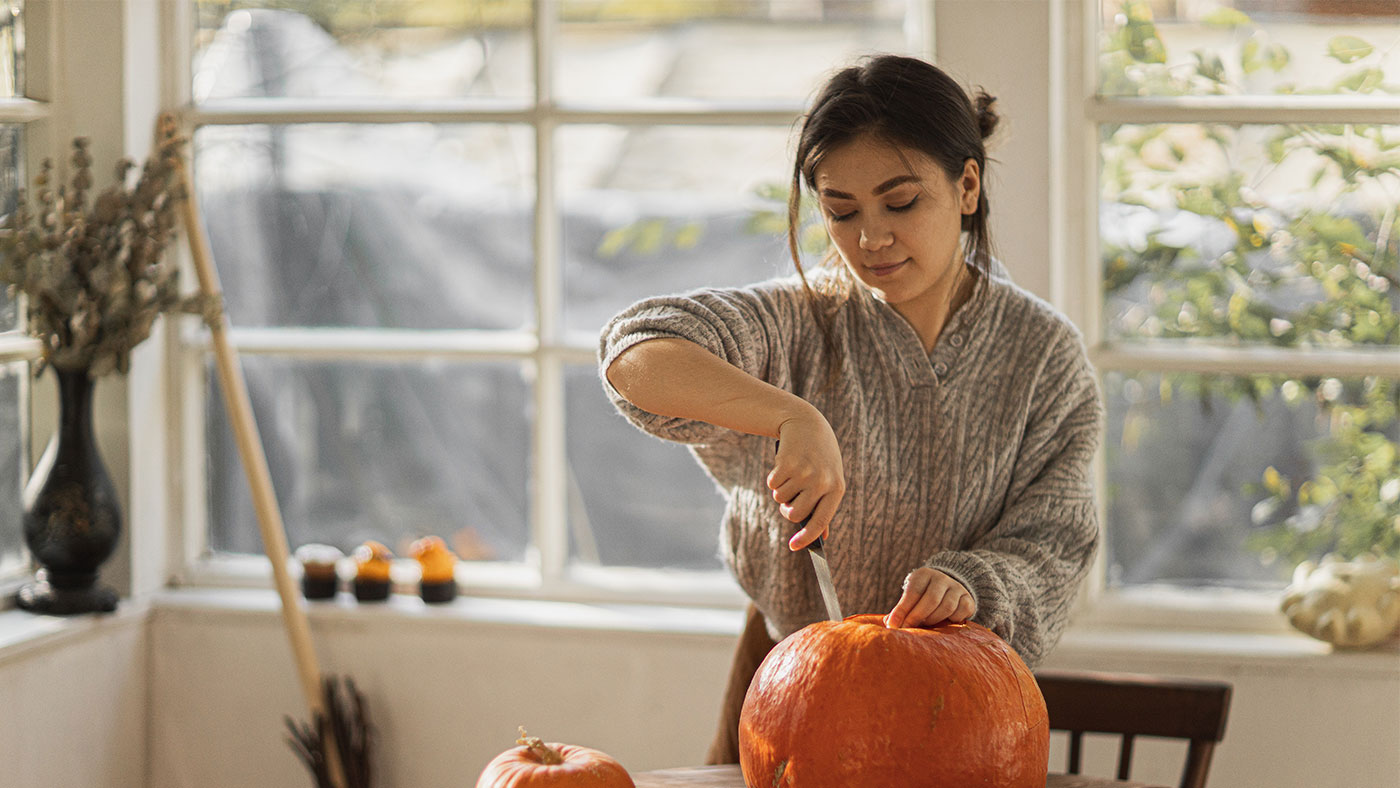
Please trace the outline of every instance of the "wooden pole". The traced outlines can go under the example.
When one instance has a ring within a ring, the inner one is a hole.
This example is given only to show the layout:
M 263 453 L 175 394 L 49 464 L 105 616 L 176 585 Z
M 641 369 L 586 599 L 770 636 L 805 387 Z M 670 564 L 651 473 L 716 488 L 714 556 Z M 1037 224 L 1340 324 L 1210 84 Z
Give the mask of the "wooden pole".
M 325 713 L 321 675 L 311 638 L 308 620 L 289 570 L 289 554 L 285 531 L 245 380 L 236 352 L 228 338 L 228 319 L 223 311 L 221 287 L 199 215 L 193 183 L 183 156 L 177 158 L 177 168 L 185 193 L 181 211 L 201 293 L 219 306 L 216 319 L 205 318 L 211 332 L 218 375 L 226 408 L 244 471 L 250 486 L 265 552 L 270 562 L 281 605 L 283 622 L 292 650 L 307 706 L 312 718 Z M 332 726 L 328 725 L 323 744 L 332 781 L 335 786 L 346 785 Z M 175 123 L 174 118 L 162 116 L 161 123 Z

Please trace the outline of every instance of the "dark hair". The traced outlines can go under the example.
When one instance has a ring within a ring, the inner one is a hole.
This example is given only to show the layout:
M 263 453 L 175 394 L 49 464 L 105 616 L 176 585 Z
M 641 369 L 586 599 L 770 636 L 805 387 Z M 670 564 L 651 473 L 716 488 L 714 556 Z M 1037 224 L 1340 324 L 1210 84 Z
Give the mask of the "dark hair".
M 984 273 L 988 271 L 993 253 L 989 234 L 985 139 L 993 133 L 999 119 L 993 107 L 995 99 L 979 89 L 972 100 L 959 84 L 938 67 L 916 58 L 894 55 L 878 55 L 835 73 L 820 90 L 803 120 L 797 146 L 788 203 L 790 252 L 805 286 L 806 280 L 799 257 L 800 207 L 802 185 L 814 191 L 816 170 L 826 153 L 858 137 L 868 135 L 905 149 L 920 151 L 935 161 L 951 180 L 961 178 L 967 159 L 977 162 L 981 185 L 976 212 L 962 216 L 961 226 L 968 236 L 968 259 Z M 832 343 L 830 325 L 823 319 L 822 329 L 830 350 Z M 827 315 L 826 310 L 816 309 L 817 315 Z M 835 260 L 834 250 L 827 261 Z

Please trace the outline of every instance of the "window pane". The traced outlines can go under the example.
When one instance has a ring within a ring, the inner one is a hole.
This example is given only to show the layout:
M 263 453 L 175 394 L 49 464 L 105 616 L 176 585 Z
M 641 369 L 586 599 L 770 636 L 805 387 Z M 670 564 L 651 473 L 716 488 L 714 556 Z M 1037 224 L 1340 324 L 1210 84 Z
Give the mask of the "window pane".
M 1212 338 L 1286 346 L 1341 347 L 1400 344 L 1400 262 L 1400 219 L 1397 215 L 1395 169 L 1400 163 L 1400 126 L 1228 126 L 1171 124 L 1103 126 L 1101 144 L 1101 251 L 1105 274 L 1106 332 L 1110 338 Z
M 18 205 L 18 197 L 20 190 L 24 188 L 24 163 L 22 143 L 23 142 L 22 125 L 0 125 L 0 216 L 6 216 L 15 210 Z
M 465 559 L 522 561 L 527 540 L 531 389 L 517 364 L 445 364 L 313 363 L 244 355 L 242 362 L 291 547 L 317 540 L 349 550 L 365 539 L 377 539 L 402 556 L 410 539 L 427 534 L 439 534 Z M 211 547 L 218 552 L 262 553 L 262 547 L 252 502 L 211 365 L 208 372 L 212 394 L 207 402 Z
M 595 366 L 570 366 L 566 381 L 569 472 L 569 524 L 571 560 L 594 564 L 656 568 L 720 569 L 718 536 L 725 502 L 714 484 L 685 447 L 648 436 L 620 417 L 605 397 Z
M 565 322 L 570 330 L 594 336 L 610 316 L 642 297 L 697 287 L 745 284 L 793 271 L 785 241 L 786 211 L 784 184 L 788 178 L 787 129 L 712 127 L 650 127 L 572 126 L 558 131 L 565 276 Z M 773 199 L 762 197 L 768 189 L 784 192 Z
M 1106 437 L 1109 583 L 1118 586 L 1163 583 L 1190 586 L 1214 585 L 1280 587 L 1298 562 L 1336 550 L 1350 556 L 1369 550 L 1393 554 L 1400 548 L 1400 430 L 1396 417 L 1397 383 L 1373 378 L 1354 380 L 1110 373 L 1104 380 L 1109 413 Z
M 360 98 L 527 97 L 533 93 L 531 70 L 531 0 L 335 0 L 197 0 L 197 29 L 193 54 L 192 83 L 194 101 L 249 97 Z
M 1400 37 L 1400 5 L 1393 0 L 1214 0 L 1200 3 L 1183 0 L 1100 0 L 1102 25 L 1099 36 L 1099 91 L 1105 95 L 1187 95 L 1312 93 L 1333 94 L 1385 93 L 1400 76 L 1400 58 L 1394 57 L 1394 47 Z
M 24 27 L 23 20 L 24 0 L 10 0 L 0 6 L 0 97 L 19 97 L 25 95 L 24 72 Z
M 634 99 L 654 96 L 742 100 L 805 100 L 832 67 L 866 53 L 908 51 L 904 28 L 905 0 L 844 0 L 752 2 L 737 0 L 687 0 L 674 2 L 616 3 L 600 0 L 565 0 L 561 3 L 560 48 L 556 56 L 556 91 L 567 99 Z
M 22 527 L 22 485 L 27 471 L 24 444 L 28 431 L 25 427 L 22 397 L 29 365 L 21 363 L 0 364 L 0 574 L 23 566 L 24 558 Z
M 197 189 L 233 324 L 245 326 L 331 326 L 430 329 L 517 329 L 533 318 L 533 142 L 528 128 L 499 125 L 309 125 L 204 127 L 195 134 Z
M 0 125 L 0 217 L 7 216 L 18 207 L 18 196 L 23 184 L 24 162 L 22 154 L 22 125 Z M 0 332 L 11 330 L 18 327 L 18 317 L 16 305 L 8 293 L 7 286 L 0 286 Z M 1 19 L 4 11 L 0 11 Z

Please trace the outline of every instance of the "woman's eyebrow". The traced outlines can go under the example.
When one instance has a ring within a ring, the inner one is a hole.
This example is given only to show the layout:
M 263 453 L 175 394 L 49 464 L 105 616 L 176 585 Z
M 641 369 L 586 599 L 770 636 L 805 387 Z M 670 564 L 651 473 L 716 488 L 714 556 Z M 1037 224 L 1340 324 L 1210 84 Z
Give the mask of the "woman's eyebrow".
M 905 174 L 890 179 L 878 185 L 873 191 L 873 195 L 880 195 L 906 183 L 918 183 L 923 181 L 920 177 L 910 174 Z M 834 199 L 854 200 L 854 196 L 849 193 L 829 188 L 822 188 L 821 195 Z

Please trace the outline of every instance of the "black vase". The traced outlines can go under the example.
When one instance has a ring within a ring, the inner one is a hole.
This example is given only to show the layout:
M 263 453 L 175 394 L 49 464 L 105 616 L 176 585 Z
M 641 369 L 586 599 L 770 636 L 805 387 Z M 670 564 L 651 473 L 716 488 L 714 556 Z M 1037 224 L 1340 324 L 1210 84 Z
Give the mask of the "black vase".
M 86 370 L 61 370 L 55 367 L 60 400 L 58 429 L 38 463 L 24 493 L 23 529 L 25 541 L 35 561 L 40 565 L 35 581 L 22 587 L 17 598 L 21 608 L 39 613 L 65 615 L 116 610 L 117 596 L 112 589 L 97 584 L 99 568 L 116 547 L 121 530 L 121 512 L 116 489 L 98 452 L 91 418 L 94 382 Z

